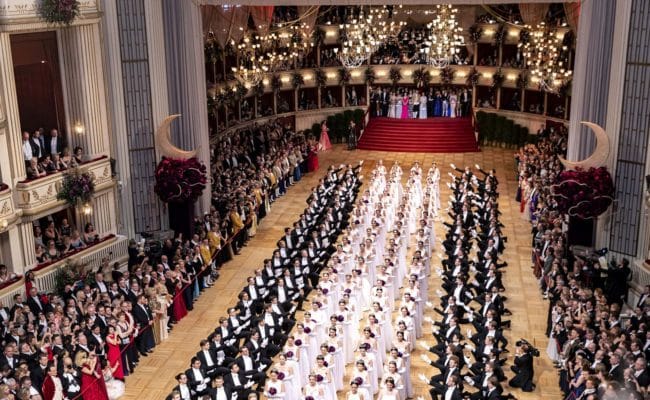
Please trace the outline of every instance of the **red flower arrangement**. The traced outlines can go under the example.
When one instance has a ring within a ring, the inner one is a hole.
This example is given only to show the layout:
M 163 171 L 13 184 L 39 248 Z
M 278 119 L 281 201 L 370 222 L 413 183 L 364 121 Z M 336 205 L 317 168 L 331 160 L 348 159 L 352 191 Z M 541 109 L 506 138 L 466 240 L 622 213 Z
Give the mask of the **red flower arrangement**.
M 558 178 L 557 183 L 552 186 L 552 192 L 560 212 L 585 219 L 594 218 L 605 212 L 609 206 L 613 203 L 615 190 L 613 181 L 611 175 L 604 166 L 587 170 L 580 169 L 563 171 Z
M 201 195 L 206 186 L 207 179 L 206 172 L 206 167 L 202 164 L 195 157 L 186 160 L 182 159 L 175 159 L 163 157 L 156 169 L 155 174 L 155 178 L 156 182 L 154 188 L 155 192 L 163 202 L 184 202 L 188 201 L 193 202 Z

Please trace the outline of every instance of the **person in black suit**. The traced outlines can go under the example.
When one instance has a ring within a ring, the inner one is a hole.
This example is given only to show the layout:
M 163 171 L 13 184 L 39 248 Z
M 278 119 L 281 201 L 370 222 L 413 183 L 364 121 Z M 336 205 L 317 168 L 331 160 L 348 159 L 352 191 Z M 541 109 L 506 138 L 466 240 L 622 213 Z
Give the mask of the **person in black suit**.
M 61 154 L 66 146 L 65 140 L 60 136 L 57 129 L 52 129 L 49 135 L 45 137 L 44 142 L 44 154 L 47 155 L 57 154 Z
M 514 360 L 514 364 L 511 368 L 516 375 L 509 382 L 509 386 L 519 388 L 526 392 L 534 391 L 535 386 L 533 382 L 534 372 L 533 361 L 533 357 L 530 351 L 528 344 L 522 342 L 521 346 L 517 346 Z
M 211 386 L 211 378 L 208 376 L 206 371 L 198 357 L 193 357 L 191 361 L 191 367 L 184 373 L 187 376 L 188 384 L 194 396 L 200 396 L 209 395 L 213 397 L 213 390 Z
M 224 384 L 224 376 L 218 376 L 214 378 L 213 397 L 214 400 L 234 400 L 233 396 L 234 392 L 230 388 Z M 238 394 L 235 398 L 239 398 Z
M 237 364 L 242 374 L 256 383 L 259 387 L 263 387 L 266 377 L 265 373 L 263 371 L 270 366 L 267 364 L 263 364 L 254 360 L 253 356 L 250 353 L 248 347 L 244 346 L 240 348 L 240 355 L 235 360 L 235 364 Z
M 239 399 L 245 399 L 251 391 L 252 386 L 256 383 L 245 375 L 241 371 L 238 363 L 235 362 L 230 365 L 230 372 L 224 375 L 224 386 L 228 387 L 232 393 L 237 393 Z
M 141 355 L 145 356 L 152 351 L 155 346 L 155 341 L 152 328 L 153 324 L 153 317 L 148 305 L 148 298 L 141 294 L 137 296 L 136 304 L 133 307 L 132 312 L 135 322 L 139 329 L 139 333 L 136 339 L 136 346 Z
M 178 383 L 174 388 L 172 392 L 178 393 L 181 400 L 192 400 L 196 399 L 196 395 L 192 391 L 188 383 L 188 378 L 185 373 L 177 374 L 175 378 Z

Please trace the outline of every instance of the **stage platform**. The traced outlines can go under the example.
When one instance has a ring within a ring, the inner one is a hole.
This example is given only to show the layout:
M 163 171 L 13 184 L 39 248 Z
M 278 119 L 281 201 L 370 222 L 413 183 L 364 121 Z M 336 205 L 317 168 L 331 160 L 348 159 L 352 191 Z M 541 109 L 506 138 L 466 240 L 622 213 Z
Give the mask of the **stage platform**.
M 425 119 L 403 119 L 379 117 L 371 119 L 358 143 L 358 149 L 370 150 L 408 152 L 451 153 L 462 153 L 479 151 L 475 136 L 471 118 L 455 118 L 437 117 Z

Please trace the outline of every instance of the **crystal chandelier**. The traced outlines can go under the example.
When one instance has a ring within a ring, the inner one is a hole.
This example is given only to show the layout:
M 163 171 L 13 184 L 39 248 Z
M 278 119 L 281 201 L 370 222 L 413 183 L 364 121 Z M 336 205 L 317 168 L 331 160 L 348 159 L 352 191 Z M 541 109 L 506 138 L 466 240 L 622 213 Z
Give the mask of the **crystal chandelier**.
M 425 56 L 427 63 L 436 68 L 442 68 L 447 67 L 464 44 L 464 39 L 462 35 L 462 29 L 456 19 L 458 9 L 450 5 L 436 5 L 435 19 L 426 26 L 429 30 L 429 35 L 421 51 Z
M 336 48 L 334 49 L 340 61 L 345 68 L 353 68 L 358 67 L 364 63 L 378 49 L 381 44 L 385 42 L 390 38 L 396 36 L 400 28 L 406 23 L 393 20 L 393 15 L 397 13 L 392 9 L 383 6 L 381 7 L 362 7 L 360 8 L 358 17 L 347 23 L 339 25 L 341 38 L 341 49 Z
M 263 79 L 264 73 L 268 71 L 268 69 L 263 63 L 263 57 L 259 55 L 260 47 L 258 40 L 254 40 L 249 36 L 245 36 L 237 47 L 238 59 L 237 66 L 231 68 L 234 75 L 237 80 L 248 87 L 251 87 L 257 84 Z
M 537 80 L 540 88 L 545 91 L 553 93 L 557 93 L 561 87 L 571 79 L 572 72 L 569 68 L 568 63 L 568 46 L 563 43 L 564 34 L 556 29 L 541 22 L 531 32 L 529 42 L 524 45 L 523 53 L 525 57 L 527 65 L 533 80 Z

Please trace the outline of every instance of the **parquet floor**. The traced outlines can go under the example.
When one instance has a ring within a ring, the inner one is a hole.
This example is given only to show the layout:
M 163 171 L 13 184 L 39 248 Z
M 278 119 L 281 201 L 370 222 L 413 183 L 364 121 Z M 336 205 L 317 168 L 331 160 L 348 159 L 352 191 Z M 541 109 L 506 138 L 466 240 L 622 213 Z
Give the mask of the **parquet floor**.
M 512 150 L 489 148 L 477 153 L 452 154 L 390 153 L 371 151 L 347 151 L 343 145 L 335 145 L 334 150 L 320 154 L 321 170 L 306 177 L 287 194 L 272 205 L 272 211 L 260 224 L 257 234 L 236 258 L 223 266 L 220 279 L 199 298 L 190 314 L 175 326 L 168 340 L 156 347 L 154 353 L 141 360 L 136 372 L 127 378 L 124 400 L 163 400 L 175 384 L 173 377 L 188 367 L 189 361 L 199 348 L 199 341 L 207 336 L 217 325 L 218 318 L 225 315 L 226 308 L 236 303 L 236 297 L 248 276 L 271 254 L 284 228 L 295 221 L 304 208 L 309 191 L 331 164 L 354 163 L 365 159 L 363 172 L 367 174 L 373 167 L 376 160 L 383 159 L 388 169 L 394 160 L 399 161 L 406 173 L 414 161 L 419 161 L 425 174 L 433 161 L 438 162 L 442 175 L 441 182 L 447 182 L 450 162 L 460 166 L 479 164 L 484 169 L 496 168 L 499 182 L 499 208 L 502 213 L 501 220 L 505 227 L 503 234 L 508 237 L 505 251 L 501 258 L 509 263 L 504 276 L 508 308 L 512 311 L 512 329 L 505 332 L 512 355 L 515 341 L 522 336 L 535 344 L 543 354 L 535 362 L 537 390 L 533 393 L 511 392 L 519 399 L 533 400 L 562 398 L 557 383 L 557 373 L 544 353 L 549 339 L 544 336 L 548 304 L 543 300 L 530 267 L 530 224 L 521 218 L 518 203 L 513 199 L 517 184 Z M 417 396 L 429 400 L 429 387 L 417 378 L 419 372 L 429 376 L 435 372 L 419 358 L 423 351 L 418 348 L 412 354 L 412 378 Z M 438 304 L 435 292 L 440 283 L 439 278 L 433 273 L 430 279 L 430 299 L 434 304 Z M 443 205 L 448 200 L 449 192 L 445 184 L 441 184 Z M 423 340 L 433 342 L 430 329 L 425 326 Z M 444 233 L 441 224 L 436 224 L 436 236 L 441 237 Z M 432 270 L 440 263 L 433 250 Z M 345 392 L 339 392 L 339 398 L 345 399 Z M 510 376 L 509 366 L 503 369 Z M 433 312 L 426 312 L 435 319 Z

